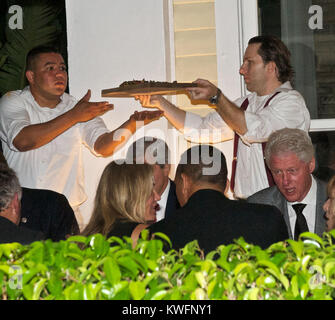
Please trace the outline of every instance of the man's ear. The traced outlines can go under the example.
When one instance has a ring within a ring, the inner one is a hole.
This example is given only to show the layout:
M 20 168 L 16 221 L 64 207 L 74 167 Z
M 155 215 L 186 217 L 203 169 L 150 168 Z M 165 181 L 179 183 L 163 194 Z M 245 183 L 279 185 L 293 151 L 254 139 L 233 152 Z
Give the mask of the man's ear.
M 225 195 L 227 196 L 229 191 L 230 185 L 230 181 L 227 177 L 226 185 L 225 189 L 224 194 Z
M 186 201 L 187 202 L 189 198 L 190 194 L 191 184 L 191 180 L 188 176 L 183 173 L 181 174 L 182 184 L 182 192 Z
M 18 193 L 17 192 L 14 196 L 13 201 L 13 218 L 16 222 L 17 226 L 19 224 L 21 217 L 21 203 L 19 199 Z
M 315 167 L 315 158 L 313 157 L 311 161 L 310 161 L 308 165 L 309 165 L 309 172 L 312 173 L 314 171 Z
M 30 70 L 27 70 L 26 73 L 26 77 L 29 83 L 33 83 L 34 81 L 34 72 Z
M 271 61 L 267 63 L 266 66 L 267 70 L 271 73 L 274 73 L 277 77 L 278 79 L 278 69 L 276 63 L 273 61 Z

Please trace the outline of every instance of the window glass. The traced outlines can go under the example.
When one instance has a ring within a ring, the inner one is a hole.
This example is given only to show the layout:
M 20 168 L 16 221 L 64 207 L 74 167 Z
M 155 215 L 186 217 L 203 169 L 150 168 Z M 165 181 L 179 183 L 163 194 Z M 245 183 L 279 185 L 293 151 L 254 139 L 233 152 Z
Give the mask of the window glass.
M 259 33 L 264 35 L 269 34 L 275 35 L 281 38 L 291 51 L 292 57 L 292 64 L 295 70 L 294 87 L 304 96 L 311 115 L 311 119 L 324 119 L 335 118 L 335 4 L 335 0 L 258 0 L 259 14 Z
M 320 179 L 327 182 L 335 173 L 335 131 L 330 131 L 326 132 L 311 132 L 310 135 L 315 149 L 316 167 L 313 174 Z

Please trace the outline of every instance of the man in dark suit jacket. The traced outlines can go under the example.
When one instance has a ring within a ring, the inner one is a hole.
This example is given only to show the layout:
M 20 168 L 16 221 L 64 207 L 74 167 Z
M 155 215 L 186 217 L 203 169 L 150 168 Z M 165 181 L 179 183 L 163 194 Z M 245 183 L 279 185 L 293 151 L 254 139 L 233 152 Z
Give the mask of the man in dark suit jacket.
M 206 253 L 215 249 L 219 245 L 232 243 L 241 236 L 248 242 L 265 248 L 273 243 L 287 239 L 288 235 L 284 219 L 278 209 L 272 206 L 252 204 L 240 201 L 230 200 L 224 195 L 228 185 L 226 160 L 223 154 L 213 146 L 203 145 L 190 148 L 183 154 L 177 168 L 175 181 L 178 200 L 182 207 L 178 210 L 172 218 L 167 218 L 150 226 L 150 233 L 162 232 L 170 237 L 173 248 L 180 249 L 190 241 L 197 240 L 201 249 Z
M 28 244 L 32 242 L 45 239 L 45 237 L 41 232 L 32 230 L 19 226 L 21 215 L 21 207 L 20 203 L 21 195 L 21 187 L 14 171 L 10 169 L 7 165 L 0 163 L 0 239 L 0 243 L 6 243 L 17 242 L 23 244 Z
M 176 190 L 174 182 L 169 179 L 170 169 L 171 169 L 170 160 L 170 151 L 166 142 L 160 139 L 148 136 L 145 136 L 135 141 L 129 148 L 127 152 L 126 161 L 129 163 L 145 163 L 152 164 L 154 168 L 155 191 L 159 194 L 161 198 L 158 202 L 159 207 L 156 212 L 157 218 L 157 222 L 169 216 L 173 215 L 180 206 L 176 194 Z
M 276 185 L 258 192 L 248 198 L 248 203 L 260 203 L 273 205 L 277 207 L 282 213 L 286 222 L 290 238 L 298 239 L 301 232 L 308 231 L 315 233 L 321 237 L 326 227 L 326 221 L 324 216 L 323 205 L 327 198 L 326 183 L 312 176 L 315 166 L 314 150 L 312 142 L 310 138 L 306 132 L 302 130 L 285 128 L 274 132 L 269 137 L 265 150 L 265 156 L 266 162 L 272 173 Z M 297 204 L 302 204 L 302 212 L 295 213 L 295 208 Z
M 21 213 L 21 218 L 20 225 L 28 228 L 32 230 L 40 231 L 44 233 L 47 239 L 51 239 L 54 241 L 65 240 L 68 236 L 80 233 L 79 232 L 79 227 L 74 213 L 66 197 L 59 193 L 49 190 L 36 189 L 22 188 Z
M 80 231 L 74 212 L 65 196 L 59 193 L 49 190 L 21 188 L 21 199 L 20 203 L 21 207 L 20 214 L 21 216 L 19 226 L 25 228 L 43 233 L 45 238 L 55 241 L 63 240 L 70 235 L 78 234 Z M 8 169 L 8 165 L 1 151 L 0 153 L 0 165 L 5 165 Z

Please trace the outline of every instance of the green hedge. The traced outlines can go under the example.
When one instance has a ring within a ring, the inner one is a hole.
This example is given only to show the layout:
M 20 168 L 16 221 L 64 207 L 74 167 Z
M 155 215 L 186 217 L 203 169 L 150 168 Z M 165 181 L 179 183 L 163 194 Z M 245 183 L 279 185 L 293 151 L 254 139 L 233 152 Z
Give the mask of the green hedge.
M 50 241 L 38 242 L 25 246 L 16 243 L 0 245 L 0 289 L 1 299 L 81 300 L 86 299 L 168 300 L 245 299 L 249 300 L 258 299 L 270 300 L 285 299 L 333 299 L 335 295 L 335 245 L 333 244 L 335 232 L 325 233 L 322 239 L 315 234 L 307 233 L 303 234 L 303 240 L 298 241 L 289 240 L 275 244 L 265 250 L 247 243 L 241 238 L 233 244 L 219 246 L 216 251 L 211 252 L 204 257 L 195 240 L 178 252 L 174 250 L 163 250 L 163 243 L 171 243 L 164 234 L 157 234 L 159 238 L 148 241 L 148 232 L 144 231 L 134 251 L 131 247 L 131 240 L 127 238 L 121 239 L 113 237 L 108 240 L 99 234 L 85 238 L 80 236 L 72 237 L 65 241 L 55 242 Z

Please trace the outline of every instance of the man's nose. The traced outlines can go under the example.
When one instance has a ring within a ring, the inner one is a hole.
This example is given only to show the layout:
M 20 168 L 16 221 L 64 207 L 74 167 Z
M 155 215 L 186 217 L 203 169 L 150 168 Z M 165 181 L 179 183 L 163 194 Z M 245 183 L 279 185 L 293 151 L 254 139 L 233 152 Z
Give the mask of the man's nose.
M 243 63 L 240 67 L 239 71 L 240 75 L 244 75 L 245 74 L 245 70 L 244 65 Z
M 283 185 L 287 186 L 289 185 L 291 180 L 289 175 L 284 173 L 282 179 Z
M 64 79 L 66 72 L 66 71 L 61 69 L 56 69 L 56 76 L 63 77 Z

